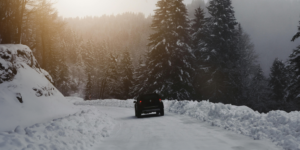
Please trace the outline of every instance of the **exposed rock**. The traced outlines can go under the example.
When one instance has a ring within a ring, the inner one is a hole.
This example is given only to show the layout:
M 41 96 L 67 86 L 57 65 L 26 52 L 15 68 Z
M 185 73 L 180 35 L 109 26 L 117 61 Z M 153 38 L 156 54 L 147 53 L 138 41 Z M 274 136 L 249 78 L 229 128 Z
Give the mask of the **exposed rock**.
M 20 101 L 18 102 L 23 103 L 23 101 L 22 97 L 20 93 L 16 93 L 16 98 Z
M 33 54 L 29 47 L 19 44 L 0 44 L 0 84 L 6 81 L 11 81 L 13 78 L 17 73 L 17 69 L 20 68 L 24 68 L 24 64 L 26 64 L 35 70 L 39 73 L 43 74 L 52 84 L 54 82 L 53 81 L 51 77 L 48 73 L 48 72 L 42 69 L 33 55 Z

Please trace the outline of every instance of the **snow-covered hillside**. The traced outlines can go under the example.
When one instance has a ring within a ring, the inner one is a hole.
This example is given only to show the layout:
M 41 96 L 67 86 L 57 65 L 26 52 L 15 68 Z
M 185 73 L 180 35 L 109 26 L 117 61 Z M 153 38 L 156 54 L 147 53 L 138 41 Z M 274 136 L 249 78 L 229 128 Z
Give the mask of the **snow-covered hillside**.
M 31 50 L 27 46 L 23 45 L 5 44 L 6 45 L 0 44 L 0 123 L 0 132 L 14 130 L 18 126 L 29 126 L 31 125 L 67 115 L 75 112 L 76 110 L 72 104 L 68 103 L 64 97 L 51 83 L 52 80 L 49 74 L 39 66 Z
M 251 137 L 255 140 L 266 139 L 270 140 L 275 143 L 279 146 L 286 150 L 300 150 L 300 112 L 295 112 L 287 113 L 283 111 L 272 111 L 266 114 L 262 114 L 247 107 L 243 106 L 226 105 L 219 103 L 215 104 L 208 101 L 203 101 L 199 102 L 195 101 L 164 101 L 165 111 L 188 116 L 207 122 L 211 125 L 220 127 L 224 129 L 233 131 L 237 133 L 245 135 Z M 74 103 L 77 105 L 110 106 L 120 107 L 124 107 L 129 108 L 134 106 L 133 100 L 97 100 L 99 101 L 78 102 Z

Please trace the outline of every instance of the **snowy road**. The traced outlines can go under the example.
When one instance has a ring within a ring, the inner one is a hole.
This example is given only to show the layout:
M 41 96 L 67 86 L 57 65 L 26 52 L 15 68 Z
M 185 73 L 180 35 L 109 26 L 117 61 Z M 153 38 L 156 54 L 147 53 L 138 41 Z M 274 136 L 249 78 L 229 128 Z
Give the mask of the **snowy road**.
M 173 114 L 166 112 L 165 116 L 148 115 L 141 118 L 134 117 L 134 112 L 133 108 L 105 107 L 99 107 L 100 111 L 107 114 L 116 120 L 117 124 L 114 130 L 109 137 L 101 141 L 95 145 L 94 150 L 135 150 L 139 149 L 146 150 L 156 150 L 160 149 L 165 150 L 206 150 L 277 150 L 281 148 L 276 147 L 275 144 L 268 141 L 260 140 L 254 140 L 251 138 L 225 130 L 221 128 L 212 126 L 207 123 L 185 116 Z

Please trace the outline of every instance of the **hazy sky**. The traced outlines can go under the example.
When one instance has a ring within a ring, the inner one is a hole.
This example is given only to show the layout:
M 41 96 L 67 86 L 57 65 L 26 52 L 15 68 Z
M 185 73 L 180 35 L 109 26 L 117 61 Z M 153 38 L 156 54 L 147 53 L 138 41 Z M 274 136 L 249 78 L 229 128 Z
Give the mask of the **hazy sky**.
M 153 14 L 153 10 L 156 9 L 155 3 L 156 4 L 158 0 L 55 0 L 56 2 L 55 7 L 58 11 L 59 15 L 65 17 L 72 17 L 97 16 L 101 16 L 104 14 L 109 14 L 107 15 L 115 14 L 119 14 L 125 12 L 141 12 L 147 15 L 152 14 Z M 184 0 L 185 4 L 191 3 L 192 0 Z

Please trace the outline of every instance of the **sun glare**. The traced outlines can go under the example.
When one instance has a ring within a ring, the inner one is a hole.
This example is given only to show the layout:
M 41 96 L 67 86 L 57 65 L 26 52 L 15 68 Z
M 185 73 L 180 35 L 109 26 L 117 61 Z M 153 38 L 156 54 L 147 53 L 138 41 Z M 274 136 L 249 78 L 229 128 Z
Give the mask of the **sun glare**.
M 156 4 L 158 0 L 59 0 L 55 5 L 58 11 L 59 15 L 63 16 L 64 17 L 72 17 L 97 16 L 101 16 L 105 14 L 109 15 L 114 14 L 118 14 L 126 12 L 134 12 L 136 13 L 141 12 L 147 15 L 152 14 L 153 14 L 153 10 L 156 8 L 155 4 Z
M 107 15 L 118 14 L 126 12 L 132 12 L 137 13 L 141 12 L 145 14 L 146 16 L 152 14 L 154 14 L 154 10 L 156 9 L 156 4 L 158 0 L 54 0 L 52 1 L 56 1 L 55 7 L 58 11 L 59 15 L 65 17 L 72 17 L 97 16 L 101 16 L 105 14 Z M 184 0 L 185 4 L 191 3 L 192 0 Z
M 112 4 L 115 3 L 111 0 L 61 0 L 56 4 L 59 14 L 65 17 L 73 17 L 80 16 L 78 17 L 89 16 L 98 16 L 98 14 L 112 13 L 114 12 L 116 7 Z

